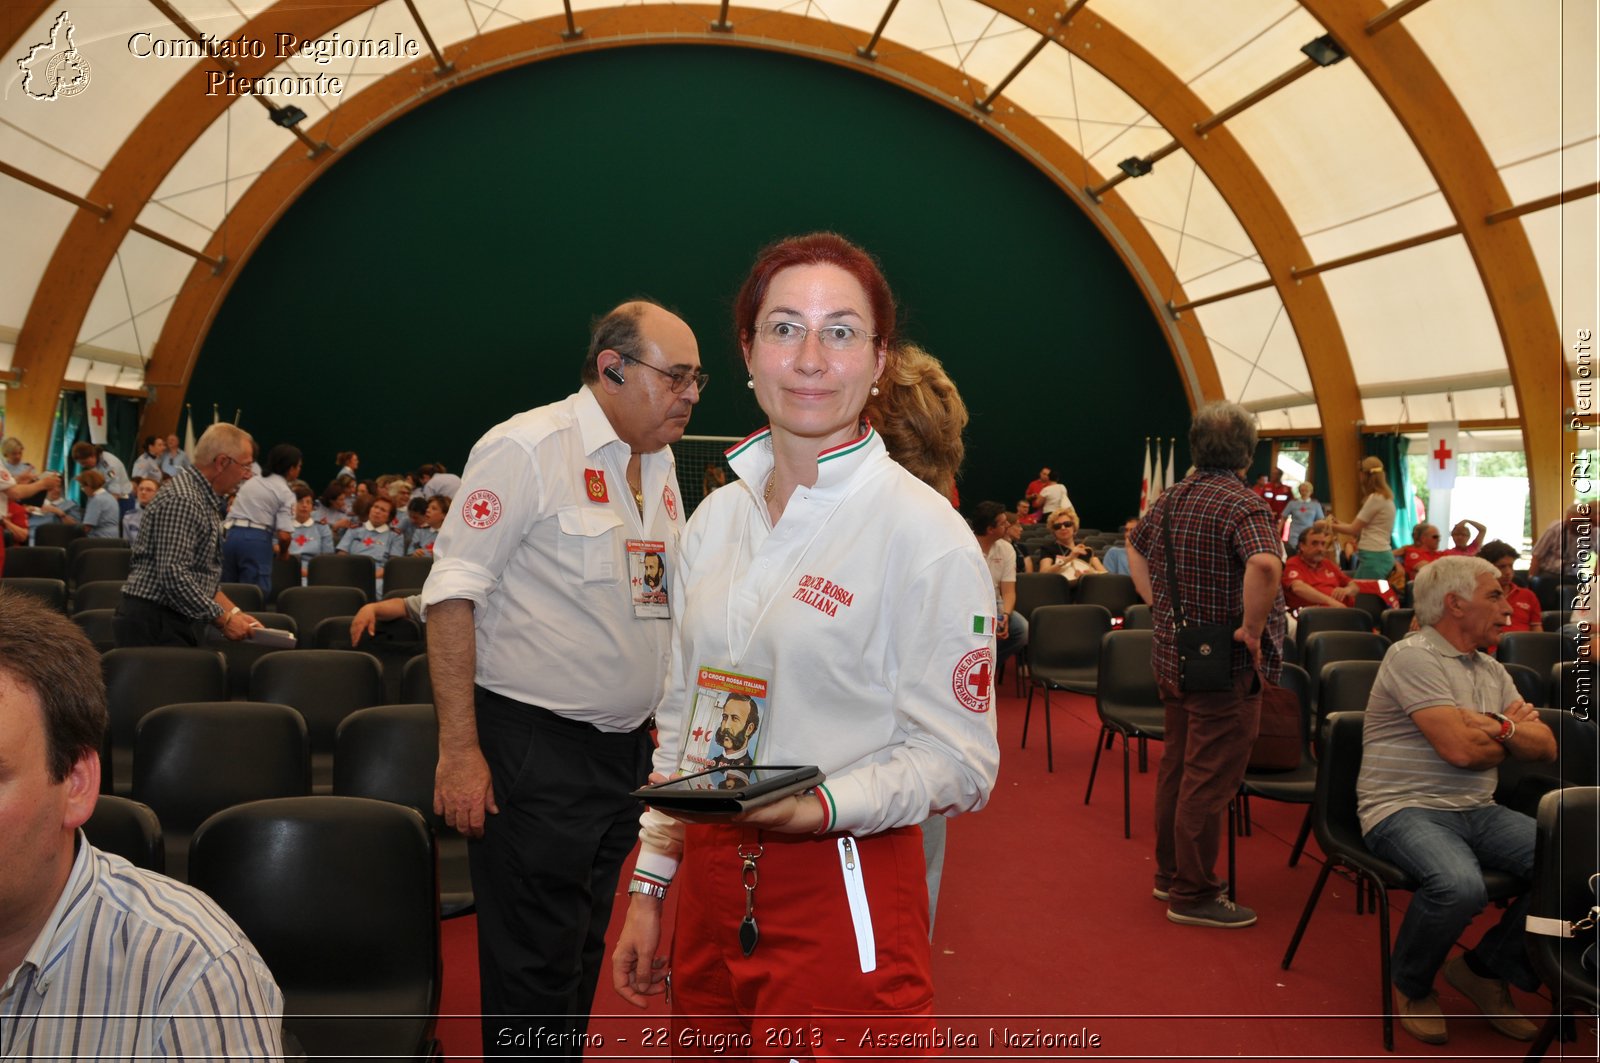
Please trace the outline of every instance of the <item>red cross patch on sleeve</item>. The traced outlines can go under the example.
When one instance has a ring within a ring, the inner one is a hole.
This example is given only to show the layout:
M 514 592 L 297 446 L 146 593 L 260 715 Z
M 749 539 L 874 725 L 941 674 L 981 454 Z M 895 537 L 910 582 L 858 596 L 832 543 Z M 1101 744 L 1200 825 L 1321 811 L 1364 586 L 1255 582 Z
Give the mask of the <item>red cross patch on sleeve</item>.
M 962 657 L 955 667 L 952 678 L 952 688 L 959 702 L 968 710 L 975 713 L 987 713 L 990 703 L 990 693 L 993 680 L 992 655 L 989 646 L 970 651 Z

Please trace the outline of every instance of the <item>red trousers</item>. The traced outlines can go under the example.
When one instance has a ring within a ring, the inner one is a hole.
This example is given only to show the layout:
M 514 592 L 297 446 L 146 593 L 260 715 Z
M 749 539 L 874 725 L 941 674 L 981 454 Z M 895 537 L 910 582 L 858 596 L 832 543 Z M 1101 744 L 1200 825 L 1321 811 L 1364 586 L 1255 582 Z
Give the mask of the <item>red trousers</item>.
M 679 904 L 671 961 L 673 1055 L 680 1057 L 822 1059 L 878 1054 L 892 1056 L 934 1054 L 915 1043 L 934 1027 L 925 865 L 919 828 L 912 826 L 850 841 L 848 855 L 840 846 L 845 835 L 791 835 L 714 825 L 687 827 L 684 858 L 672 887 Z M 753 914 L 760 934 L 757 946 L 748 958 L 740 948 L 739 927 L 747 906 L 741 846 L 760 845 Z M 872 943 L 863 956 L 861 918 L 852 915 L 846 876 L 860 874 Z M 857 867 L 845 868 L 846 854 Z

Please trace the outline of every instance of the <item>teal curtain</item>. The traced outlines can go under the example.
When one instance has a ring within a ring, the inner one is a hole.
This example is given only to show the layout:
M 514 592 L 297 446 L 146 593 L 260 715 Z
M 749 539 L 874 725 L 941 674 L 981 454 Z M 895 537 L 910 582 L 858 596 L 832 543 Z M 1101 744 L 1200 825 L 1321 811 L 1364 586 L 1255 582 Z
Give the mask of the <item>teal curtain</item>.
M 66 476 L 65 491 L 69 498 L 82 504 L 81 488 L 71 479 L 78 471 L 69 456 L 72 446 L 77 442 L 90 440 L 86 396 L 82 391 L 63 391 L 60 396 L 48 447 L 47 468 L 63 472 Z M 141 408 L 139 400 L 121 396 L 107 396 L 107 449 L 121 459 L 130 470 L 135 456 L 140 450 L 137 437 Z
M 1392 546 L 1409 545 L 1412 541 L 1412 531 L 1416 523 L 1416 498 L 1406 470 L 1406 458 L 1410 441 L 1400 434 L 1364 435 L 1364 448 L 1367 455 L 1376 457 L 1383 462 L 1389 484 L 1394 494 L 1396 513 L 1392 538 Z

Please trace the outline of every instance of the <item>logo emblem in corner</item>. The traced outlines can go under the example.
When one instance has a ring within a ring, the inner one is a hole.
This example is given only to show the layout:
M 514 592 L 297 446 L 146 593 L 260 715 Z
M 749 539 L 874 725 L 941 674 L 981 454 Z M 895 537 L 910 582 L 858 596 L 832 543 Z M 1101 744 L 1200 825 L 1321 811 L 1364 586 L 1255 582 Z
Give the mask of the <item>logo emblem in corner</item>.
M 25 95 L 34 100 L 51 102 L 81 94 L 90 85 L 91 69 L 88 60 L 74 45 L 75 28 L 67 11 L 62 11 L 51 25 L 50 40 L 33 45 L 16 64 L 23 74 L 21 87 Z

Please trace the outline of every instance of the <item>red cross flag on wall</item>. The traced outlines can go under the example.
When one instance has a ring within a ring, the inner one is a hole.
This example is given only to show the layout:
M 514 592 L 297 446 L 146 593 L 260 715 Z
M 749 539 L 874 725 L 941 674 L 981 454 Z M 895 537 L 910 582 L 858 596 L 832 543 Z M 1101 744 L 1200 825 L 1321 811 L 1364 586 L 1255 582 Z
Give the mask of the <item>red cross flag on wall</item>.
M 1428 462 L 1428 484 L 1430 497 L 1437 492 L 1454 489 L 1457 472 L 1457 457 L 1459 439 L 1458 424 L 1454 422 L 1430 422 L 1427 427 L 1428 433 L 1424 448 Z M 1448 528 L 1440 527 L 1447 532 Z
M 107 431 L 108 411 L 104 385 L 85 383 L 86 419 L 91 442 L 101 445 L 107 444 Z

